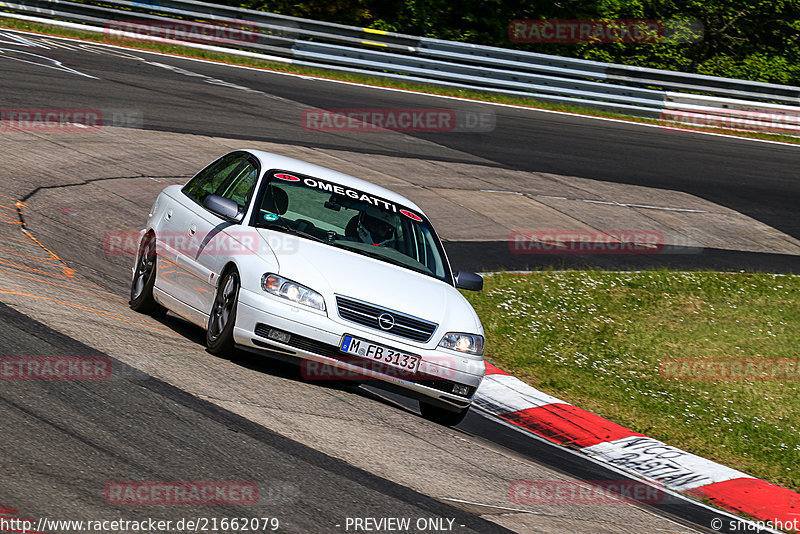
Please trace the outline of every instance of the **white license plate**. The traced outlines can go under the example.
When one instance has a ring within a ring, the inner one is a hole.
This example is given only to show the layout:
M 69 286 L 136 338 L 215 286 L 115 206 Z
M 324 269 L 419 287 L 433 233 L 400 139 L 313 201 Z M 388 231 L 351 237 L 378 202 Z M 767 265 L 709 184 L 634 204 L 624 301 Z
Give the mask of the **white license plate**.
M 406 353 L 381 345 L 376 344 L 347 335 L 342 338 L 340 346 L 341 351 L 369 360 L 377 362 L 381 362 L 386 365 L 394 368 L 412 373 L 417 371 L 421 358 L 420 356 Z

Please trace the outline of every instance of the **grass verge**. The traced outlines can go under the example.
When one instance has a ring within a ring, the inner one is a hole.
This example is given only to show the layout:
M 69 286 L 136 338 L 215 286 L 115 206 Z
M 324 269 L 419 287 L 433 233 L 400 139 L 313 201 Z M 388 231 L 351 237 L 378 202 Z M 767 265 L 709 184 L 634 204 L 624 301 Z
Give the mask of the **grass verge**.
M 692 379 L 661 364 L 677 358 L 706 362 L 712 359 L 749 360 L 757 364 L 766 360 L 786 359 L 800 365 L 797 342 L 800 338 L 800 275 L 656 271 L 632 273 L 601 271 L 540 271 L 529 275 L 495 274 L 486 277 L 484 292 L 466 294 L 481 318 L 487 334 L 487 360 L 552 395 L 659 440 L 796 491 L 800 491 L 800 405 L 798 373 L 775 377 L 754 374 L 746 367 L 731 380 Z
M 798 137 L 757 132 L 745 132 L 720 128 L 701 128 L 682 125 L 678 126 L 656 119 L 638 117 L 573 105 L 564 105 L 520 96 L 506 95 L 490 92 L 452 88 L 415 82 L 406 82 L 374 76 L 346 73 L 320 68 L 305 67 L 210 51 L 178 45 L 140 40 L 129 40 L 111 39 L 102 33 L 72 29 L 63 27 L 11 18 L 4 18 L 0 11 L 0 29 L 12 29 L 122 46 L 133 49 L 151 51 L 230 64 L 305 75 L 376 86 L 490 102 L 584 115 L 610 118 L 628 121 L 663 125 L 670 128 L 678 127 L 682 129 L 724 134 L 748 138 L 800 144 Z

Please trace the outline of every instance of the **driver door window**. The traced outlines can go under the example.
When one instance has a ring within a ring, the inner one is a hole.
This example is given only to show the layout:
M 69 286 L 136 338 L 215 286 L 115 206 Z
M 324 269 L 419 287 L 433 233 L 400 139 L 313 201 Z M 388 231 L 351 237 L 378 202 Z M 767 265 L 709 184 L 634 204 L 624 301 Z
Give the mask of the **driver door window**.
M 250 200 L 258 177 L 258 167 L 255 162 L 251 160 L 247 160 L 238 168 L 232 173 L 230 179 L 226 181 L 221 190 L 217 194 L 221 196 L 235 201 L 241 210 L 245 209 Z
M 219 159 L 207 167 L 199 173 L 190 181 L 184 187 L 182 191 L 189 197 L 200 205 L 202 205 L 208 195 L 217 194 L 217 191 L 237 168 L 250 156 L 246 153 L 242 152 L 234 152 Z

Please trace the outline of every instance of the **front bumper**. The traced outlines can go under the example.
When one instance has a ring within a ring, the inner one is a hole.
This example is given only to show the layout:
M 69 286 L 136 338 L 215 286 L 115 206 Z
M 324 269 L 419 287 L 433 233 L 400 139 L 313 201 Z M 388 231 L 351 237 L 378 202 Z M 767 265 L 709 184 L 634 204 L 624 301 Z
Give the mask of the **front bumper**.
M 442 350 L 428 348 L 398 339 L 387 339 L 355 323 L 335 321 L 320 313 L 241 288 L 234 332 L 234 342 L 243 347 L 298 357 L 306 362 L 301 363 L 304 377 L 319 380 L 352 380 L 398 391 L 406 396 L 448 409 L 459 410 L 469 406 L 485 372 L 485 365 L 482 359 L 473 359 Z M 421 357 L 420 370 L 412 375 L 384 366 L 378 362 L 349 355 L 338 349 L 344 334 L 349 335 Z M 268 337 L 271 328 L 290 334 L 290 338 L 284 342 Z

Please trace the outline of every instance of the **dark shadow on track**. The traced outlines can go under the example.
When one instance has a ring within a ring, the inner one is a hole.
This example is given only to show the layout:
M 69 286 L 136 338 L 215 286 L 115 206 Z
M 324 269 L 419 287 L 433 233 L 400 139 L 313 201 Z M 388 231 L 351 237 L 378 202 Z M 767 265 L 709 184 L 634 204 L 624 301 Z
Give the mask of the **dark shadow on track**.
M 463 269 L 478 271 L 559 269 L 581 269 L 592 268 L 612 270 L 634 270 L 667 268 L 685 270 L 735 271 L 789 273 L 800 273 L 800 256 L 711 249 L 672 247 L 657 254 L 543 254 L 515 253 L 505 241 L 451 241 L 444 244 L 453 270 Z

